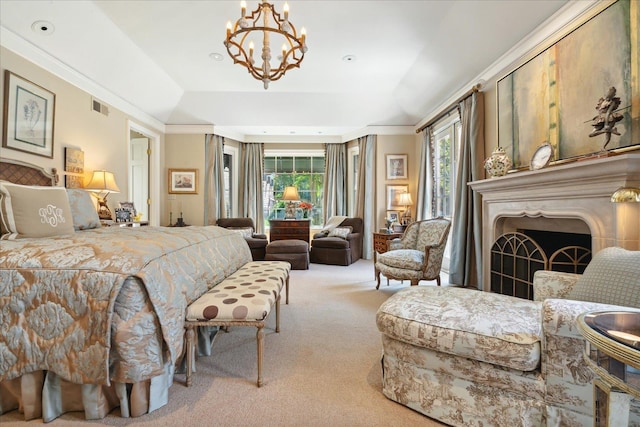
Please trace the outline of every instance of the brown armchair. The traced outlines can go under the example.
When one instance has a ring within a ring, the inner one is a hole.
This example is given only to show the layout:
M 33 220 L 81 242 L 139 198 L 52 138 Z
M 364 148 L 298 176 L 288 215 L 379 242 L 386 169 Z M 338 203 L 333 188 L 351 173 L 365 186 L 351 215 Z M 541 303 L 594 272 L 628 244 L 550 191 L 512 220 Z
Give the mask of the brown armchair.
M 352 227 L 351 231 L 345 238 L 332 236 L 331 237 L 322 232 L 314 235 L 311 243 L 310 258 L 310 263 L 315 263 L 337 265 L 347 266 L 361 258 L 362 254 L 363 228 L 363 220 L 360 218 L 347 218 L 337 227 Z
M 221 218 L 217 220 L 217 225 L 224 228 L 240 230 L 251 228 L 250 237 L 246 236 L 244 237 L 250 249 L 253 261 L 262 261 L 265 257 L 266 247 L 268 243 L 267 235 L 255 233 L 255 226 L 252 218 Z

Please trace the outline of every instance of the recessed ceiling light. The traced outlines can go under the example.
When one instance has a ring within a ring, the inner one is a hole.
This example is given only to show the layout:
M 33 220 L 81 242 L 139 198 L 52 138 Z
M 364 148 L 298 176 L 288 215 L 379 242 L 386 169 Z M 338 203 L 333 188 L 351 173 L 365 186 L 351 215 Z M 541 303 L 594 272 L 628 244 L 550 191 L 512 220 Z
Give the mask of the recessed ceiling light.
M 38 21 L 36 21 L 31 25 L 32 31 L 33 31 L 39 34 L 45 35 L 49 35 L 53 34 L 55 30 L 55 26 L 50 22 L 42 20 Z
M 352 54 L 348 54 L 350 55 L 345 55 L 342 59 L 343 61 L 348 62 L 352 62 L 356 60 L 356 56 Z
M 218 61 L 222 61 L 223 59 L 223 55 L 219 53 L 214 52 L 214 53 L 209 54 L 209 57 L 213 60 Z

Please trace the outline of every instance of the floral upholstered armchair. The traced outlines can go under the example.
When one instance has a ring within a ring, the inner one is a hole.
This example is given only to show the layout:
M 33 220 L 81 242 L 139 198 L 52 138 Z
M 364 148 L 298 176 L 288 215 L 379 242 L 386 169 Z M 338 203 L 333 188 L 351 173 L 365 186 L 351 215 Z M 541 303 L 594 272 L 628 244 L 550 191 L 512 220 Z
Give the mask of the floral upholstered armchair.
M 597 377 L 584 360 L 585 341 L 578 329 L 576 319 L 582 313 L 596 311 L 640 311 L 640 252 L 611 247 L 600 250 L 593 258 L 582 275 L 541 270 L 534 273 L 534 301 L 510 296 L 464 288 L 427 286 L 404 289 L 394 294 L 381 305 L 375 318 L 382 335 L 383 361 L 383 392 L 386 397 L 449 425 L 470 427 L 491 426 L 549 426 L 580 427 L 593 425 L 594 399 L 593 382 Z M 631 399 L 628 426 L 640 426 L 640 401 Z
M 433 219 L 418 221 L 409 225 L 401 238 L 388 241 L 388 251 L 378 256 L 375 266 L 375 272 L 377 283 L 376 290 L 380 285 L 380 273 L 388 279 L 409 280 L 412 286 L 417 285 L 420 280 L 436 280 L 439 287 L 441 283 L 440 274 L 444 252 L 451 223 L 445 218 L 439 217 Z

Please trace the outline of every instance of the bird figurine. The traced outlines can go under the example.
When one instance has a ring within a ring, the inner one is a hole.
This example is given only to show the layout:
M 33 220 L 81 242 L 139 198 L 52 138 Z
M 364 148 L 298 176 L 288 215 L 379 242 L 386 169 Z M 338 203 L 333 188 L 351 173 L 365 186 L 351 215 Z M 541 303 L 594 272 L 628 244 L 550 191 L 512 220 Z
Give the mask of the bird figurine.
M 598 113 L 591 121 L 594 129 L 589 135 L 589 137 L 594 137 L 601 134 L 605 134 L 605 143 L 603 147 L 603 151 L 607 146 L 611 139 L 611 134 L 620 136 L 620 134 L 615 126 L 615 124 L 623 119 L 623 115 L 618 113 L 617 110 L 620 104 L 620 98 L 615 96 L 616 94 L 616 87 L 610 87 L 605 96 L 599 99 L 596 106 Z

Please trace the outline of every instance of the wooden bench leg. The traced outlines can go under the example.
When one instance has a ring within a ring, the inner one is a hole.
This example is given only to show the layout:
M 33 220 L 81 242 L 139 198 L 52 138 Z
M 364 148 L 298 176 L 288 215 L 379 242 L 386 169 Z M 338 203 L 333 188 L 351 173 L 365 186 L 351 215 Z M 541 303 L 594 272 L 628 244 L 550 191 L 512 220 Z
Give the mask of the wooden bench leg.
M 187 359 L 186 364 L 186 386 L 190 387 L 192 381 L 191 377 L 193 366 L 192 367 L 194 357 L 195 343 L 195 332 L 193 326 L 188 325 L 186 332 L 186 355 Z
M 276 319 L 276 333 L 279 333 L 280 331 L 280 302 L 281 298 L 279 294 L 277 299 L 275 303 L 276 309 L 276 315 L 275 313 Z
M 286 304 L 289 304 L 289 276 L 287 276 L 285 284 L 286 288 Z
M 257 327 L 257 332 L 256 336 L 257 342 L 257 367 L 258 373 L 257 386 L 261 387 L 263 382 L 262 375 L 263 354 L 264 350 L 264 324 L 258 324 Z

